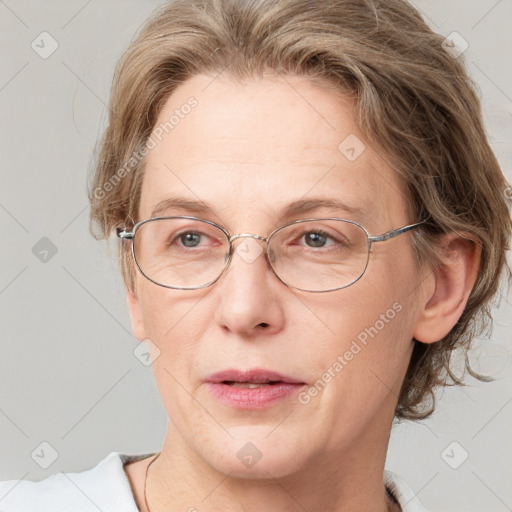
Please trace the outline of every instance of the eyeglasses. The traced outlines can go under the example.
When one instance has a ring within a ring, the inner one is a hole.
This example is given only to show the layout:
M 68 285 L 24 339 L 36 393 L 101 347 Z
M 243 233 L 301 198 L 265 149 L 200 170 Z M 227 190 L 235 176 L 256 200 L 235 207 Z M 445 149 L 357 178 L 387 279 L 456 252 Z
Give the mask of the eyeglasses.
M 245 236 L 266 242 L 267 259 L 276 276 L 287 286 L 303 291 L 314 292 L 328 292 L 348 287 L 360 279 L 367 268 L 372 244 L 389 240 L 421 225 L 424 221 L 398 228 L 377 236 L 371 236 L 365 228 L 356 222 L 337 218 L 323 218 L 298 220 L 276 228 L 267 237 L 251 234 L 231 234 L 224 228 L 211 221 L 188 216 L 153 218 L 136 223 L 130 232 L 117 227 L 117 236 L 123 240 L 131 241 L 131 253 L 138 269 L 146 278 L 155 284 L 168 288 L 187 290 L 205 288 L 216 282 L 228 267 L 234 254 L 234 241 Z M 252 258 L 257 253 L 253 247 Z

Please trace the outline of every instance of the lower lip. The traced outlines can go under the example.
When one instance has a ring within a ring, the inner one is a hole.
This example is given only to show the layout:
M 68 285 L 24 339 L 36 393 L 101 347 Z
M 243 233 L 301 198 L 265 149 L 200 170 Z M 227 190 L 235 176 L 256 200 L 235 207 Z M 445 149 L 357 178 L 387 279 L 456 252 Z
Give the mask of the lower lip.
M 211 394 L 221 402 L 233 408 L 246 409 L 261 409 L 269 407 L 286 398 L 297 393 L 305 384 L 278 383 L 257 388 L 247 388 L 232 386 L 227 384 L 207 382 Z

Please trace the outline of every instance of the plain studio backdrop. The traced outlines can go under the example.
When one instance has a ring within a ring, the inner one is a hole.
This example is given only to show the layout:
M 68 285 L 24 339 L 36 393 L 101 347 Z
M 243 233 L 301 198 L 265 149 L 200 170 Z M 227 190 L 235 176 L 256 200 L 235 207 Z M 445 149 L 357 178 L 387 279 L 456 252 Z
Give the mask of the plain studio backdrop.
M 139 26 L 160 2 L 145 0 L 116 1 L 80 0 L 0 0 L 2 62 L 0 73 L 2 184 L 0 191 L 1 259 L 0 284 L 1 329 L 0 386 L 0 480 L 17 479 L 40 480 L 59 471 L 74 472 L 90 469 L 111 451 L 142 454 L 160 450 L 167 420 L 150 368 L 140 361 L 140 344 L 132 334 L 121 280 L 113 252 L 106 256 L 106 243 L 93 240 L 88 231 L 87 175 L 90 171 L 93 148 L 105 125 L 108 95 L 115 64 Z M 479 342 L 472 354 L 476 369 L 496 375 L 496 382 L 485 384 L 469 378 L 467 387 L 444 390 L 435 415 L 424 422 L 396 424 L 392 432 L 387 467 L 403 476 L 431 512 L 499 512 L 512 510 L 512 375 L 512 297 L 503 292 L 500 308 L 495 311 L 495 326 L 491 339 Z M 508 179 L 512 181 L 512 30 L 512 0 L 414 0 L 433 29 L 466 48 L 463 55 L 480 90 L 490 141 Z

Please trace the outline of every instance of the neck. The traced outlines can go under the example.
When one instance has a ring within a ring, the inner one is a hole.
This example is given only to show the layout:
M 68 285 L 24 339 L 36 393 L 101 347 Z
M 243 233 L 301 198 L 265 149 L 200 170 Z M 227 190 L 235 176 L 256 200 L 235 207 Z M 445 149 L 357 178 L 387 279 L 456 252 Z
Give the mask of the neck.
M 252 479 L 234 476 L 229 471 L 221 472 L 214 469 L 196 454 L 188 450 L 185 441 L 170 422 L 162 452 L 150 467 L 146 488 L 149 510 L 141 509 L 142 512 L 179 511 L 196 511 L 207 510 L 211 512 L 258 512 L 262 510 L 279 510 L 289 512 L 302 512 L 306 510 L 330 510 L 338 512 L 347 512 L 357 510 L 361 512 L 383 512 L 400 511 L 400 507 L 392 502 L 386 492 L 383 481 L 383 474 L 389 434 L 380 435 L 369 443 L 365 435 L 351 443 L 350 449 L 311 457 L 306 469 L 301 469 L 277 478 L 267 471 L 264 478 Z

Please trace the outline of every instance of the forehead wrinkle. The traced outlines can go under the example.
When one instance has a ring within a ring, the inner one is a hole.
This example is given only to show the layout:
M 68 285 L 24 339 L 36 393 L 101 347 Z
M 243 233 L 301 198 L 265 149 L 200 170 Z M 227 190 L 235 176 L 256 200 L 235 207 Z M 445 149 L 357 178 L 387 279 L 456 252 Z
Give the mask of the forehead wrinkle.
M 284 220 L 297 215 L 309 213 L 320 210 L 328 212 L 333 215 L 348 214 L 351 218 L 360 219 L 366 215 L 367 211 L 364 207 L 350 205 L 340 199 L 334 198 L 312 198 L 308 199 L 302 199 L 286 204 L 276 211 L 278 220 Z M 216 212 L 215 208 L 207 202 L 200 200 L 193 200 L 182 197 L 168 197 L 159 202 L 152 210 L 151 217 L 161 216 L 174 210 L 180 210 L 198 215 L 215 214 Z

